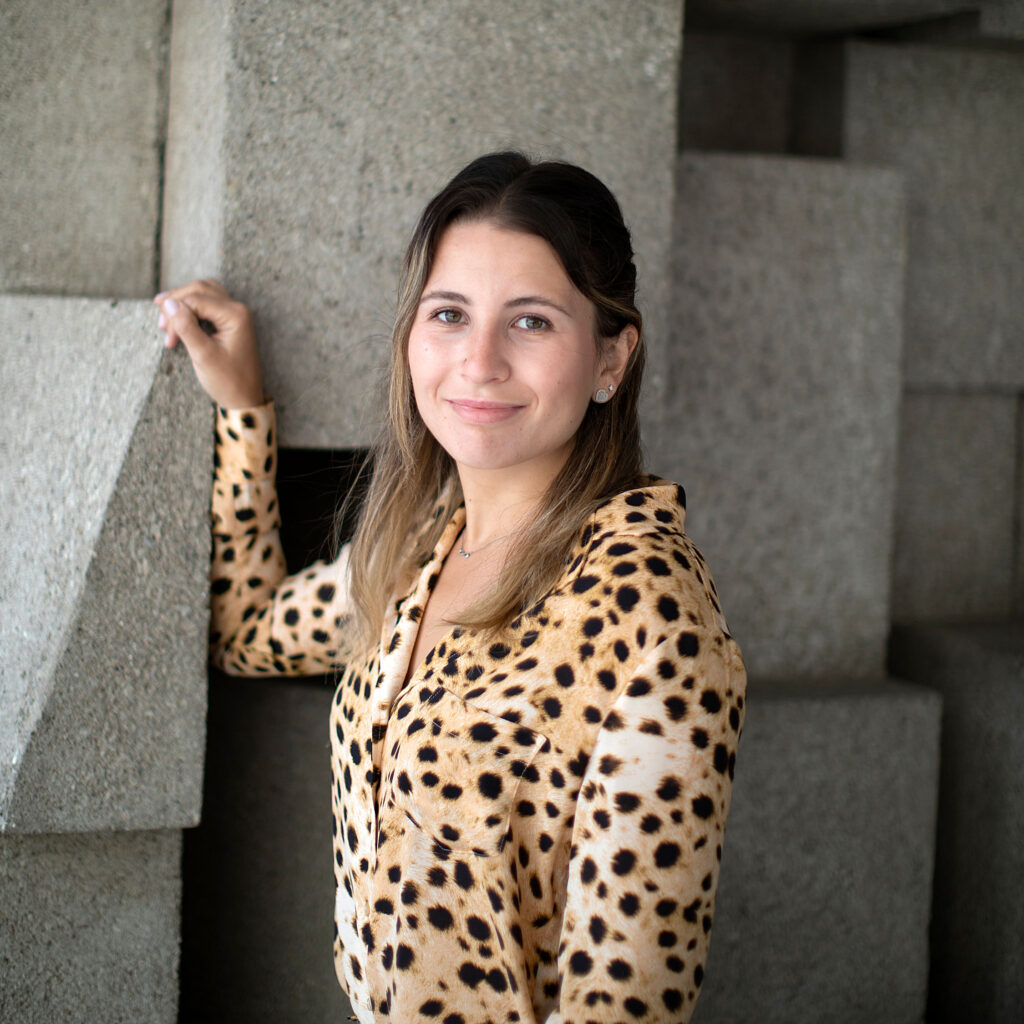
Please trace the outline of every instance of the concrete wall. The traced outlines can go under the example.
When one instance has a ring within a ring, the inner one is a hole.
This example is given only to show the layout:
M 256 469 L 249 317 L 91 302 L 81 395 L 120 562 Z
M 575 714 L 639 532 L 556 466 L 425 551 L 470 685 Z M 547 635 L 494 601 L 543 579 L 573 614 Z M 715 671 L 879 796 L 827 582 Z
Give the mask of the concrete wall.
M 168 153 L 169 178 L 164 208 L 162 283 L 179 283 L 200 273 L 218 275 L 257 311 L 267 389 L 276 399 L 283 445 L 319 447 L 365 445 L 375 436 L 378 376 L 387 351 L 400 256 L 423 203 L 465 162 L 484 151 L 511 147 L 581 163 L 602 177 L 619 197 L 635 236 L 651 348 L 652 394 L 658 395 L 664 344 L 669 228 L 682 5 L 674 0 L 646 0 L 634 4 L 550 3 L 483 5 L 468 0 L 432 0 L 419 4 L 344 2 L 329 4 L 178 1 L 174 7 Z

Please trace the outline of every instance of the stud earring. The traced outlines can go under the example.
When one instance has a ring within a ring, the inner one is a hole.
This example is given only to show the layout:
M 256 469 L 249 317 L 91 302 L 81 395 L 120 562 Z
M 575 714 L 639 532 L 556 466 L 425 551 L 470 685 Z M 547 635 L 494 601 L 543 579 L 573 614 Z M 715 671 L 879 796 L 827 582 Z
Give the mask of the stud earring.
M 597 390 L 594 397 L 594 401 L 599 404 L 604 404 L 608 402 L 615 390 L 615 386 L 610 384 L 607 388 L 601 388 Z

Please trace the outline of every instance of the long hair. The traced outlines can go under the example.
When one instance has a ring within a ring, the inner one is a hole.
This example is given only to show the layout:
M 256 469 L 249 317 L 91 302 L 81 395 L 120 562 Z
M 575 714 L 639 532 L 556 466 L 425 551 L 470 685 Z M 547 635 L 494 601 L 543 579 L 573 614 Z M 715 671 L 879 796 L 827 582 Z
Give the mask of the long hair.
M 407 356 L 409 333 L 443 233 L 456 222 L 485 221 L 540 237 L 552 246 L 574 286 L 596 307 L 596 344 L 599 349 L 631 324 L 639 336 L 612 402 L 589 405 L 567 461 L 548 488 L 533 519 L 520 534 L 491 590 L 458 617 L 462 626 L 486 631 L 501 628 L 545 595 L 562 571 L 575 541 L 593 510 L 609 497 L 635 484 L 642 473 L 638 409 L 644 359 L 641 315 L 635 305 L 636 274 L 630 237 L 615 197 L 593 174 L 562 161 L 534 163 L 519 152 L 500 152 L 479 157 L 464 168 L 429 202 L 420 219 L 404 257 L 391 350 L 387 421 L 373 452 L 373 473 L 354 537 L 349 564 L 356 644 L 370 644 L 378 640 L 390 602 L 432 550 L 463 496 L 454 462 L 426 428 L 415 403 Z

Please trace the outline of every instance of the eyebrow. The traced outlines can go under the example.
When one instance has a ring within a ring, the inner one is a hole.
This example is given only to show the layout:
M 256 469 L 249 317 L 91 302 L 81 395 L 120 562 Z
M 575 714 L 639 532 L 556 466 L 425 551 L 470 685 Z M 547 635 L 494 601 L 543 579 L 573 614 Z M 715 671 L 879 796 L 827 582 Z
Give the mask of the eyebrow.
M 540 305 L 553 308 L 571 319 L 571 315 L 567 309 L 550 299 L 535 295 L 528 295 L 515 298 L 505 304 L 507 308 L 517 308 L 535 305 Z M 422 295 L 419 305 L 433 301 L 447 301 L 456 302 L 467 306 L 472 304 L 468 298 L 460 293 L 436 290 Z

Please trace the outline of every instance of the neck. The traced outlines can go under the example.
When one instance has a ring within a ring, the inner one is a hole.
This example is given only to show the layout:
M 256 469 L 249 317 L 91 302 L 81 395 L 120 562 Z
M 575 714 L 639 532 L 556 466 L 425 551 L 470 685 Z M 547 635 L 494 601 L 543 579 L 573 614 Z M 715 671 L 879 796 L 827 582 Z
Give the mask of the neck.
M 525 474 L 517 472 L 515 468 L 504 470 L 476 470 L 459 466 L 459 476 L 465 502 L 466 522 L 463 543 L 467 550 L 473 550 L 503 535 L 509 535 L 509 541 L 527 525 L 539 507 L 543 495 L 554 474 L 539 480 L 535 473 Z

